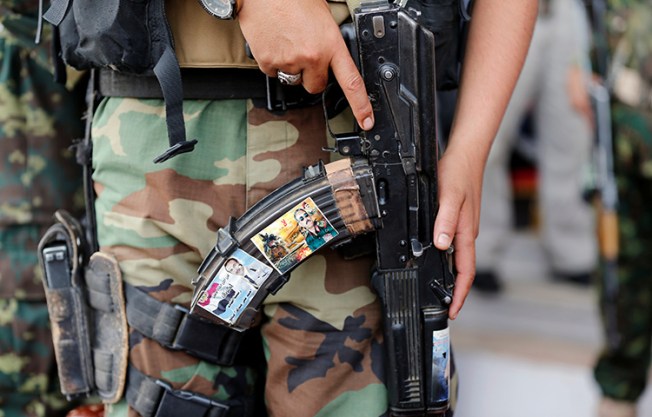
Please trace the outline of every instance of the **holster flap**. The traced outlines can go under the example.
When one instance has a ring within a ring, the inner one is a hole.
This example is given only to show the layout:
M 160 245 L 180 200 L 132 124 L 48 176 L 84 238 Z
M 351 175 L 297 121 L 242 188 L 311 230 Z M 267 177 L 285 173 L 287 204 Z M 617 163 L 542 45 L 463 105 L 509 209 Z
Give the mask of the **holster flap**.
M 85 277 L 89 298 L 89 303 L 93 310 L 92 319 L 94 331 L 92 346 L 96 386 L 99 396 L 107 403 L 117 402 L 122 396 L 126 380 L 128 347 L 128 333 L 123 285 L 120 271 L 117 262 L 113 256 L 100 252 L 96 252 L 91 257 L 86 272 Z

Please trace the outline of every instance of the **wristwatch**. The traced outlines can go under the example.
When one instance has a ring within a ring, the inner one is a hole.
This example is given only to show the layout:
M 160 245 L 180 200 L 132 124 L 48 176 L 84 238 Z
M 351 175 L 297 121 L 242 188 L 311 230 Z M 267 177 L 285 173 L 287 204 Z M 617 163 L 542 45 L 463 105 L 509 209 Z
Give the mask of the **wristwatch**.
M 205 10 L 210 14 L 216 18 L 225 20 L 234 18 L 236 13 L 236 0 L 199 0 L 200 3 Z

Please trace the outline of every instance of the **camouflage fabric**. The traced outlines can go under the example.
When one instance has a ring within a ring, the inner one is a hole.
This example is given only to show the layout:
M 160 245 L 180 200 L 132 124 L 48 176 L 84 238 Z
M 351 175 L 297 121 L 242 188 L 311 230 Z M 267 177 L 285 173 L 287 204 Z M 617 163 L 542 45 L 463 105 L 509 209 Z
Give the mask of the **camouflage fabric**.
M 47 307 L 45 302 L 36 255 L 37 244 L 44 231 L 52 222 L 52 213 L 59 207 L 74 210 L 82 200 L 74 197 L 80 187 L 80 174 L 68 148 L 72 139 L 82 134 L 81 110 L 82 96 L 69 92 L 63 87 L 54 83 L 48 62 L 49 43 L 45 42 L 37 48 L 34 44 L 37 2 L 12 2 L 2 1 L 0 5 L 0 106 L 0 417 L 33 417 L 54 416 L 65 413 L 70 405 L 63 399 L 56 384 L 56 368 L 52 350 Z
M 595 377 L 601 389 L 606 396 L 621 400 L 635 402 L 646 387 L 652 348 L 652 280 L 649 275 L 652 270 L 652 260 L 649 255 L 652 244 L 652 218 L 649 205 L 652 200 L 652 108 L 646 105 L 634 107 L 622 103 L 617 100 L 612 109 L 615 147 L 615 165 L 619 194 L 619 220 L 620 244 L 618 280 L 619 290 L 616 311 L 618 329 L 621 339 L 617 347 L 607 348 L 601 353 L 595 368 Z M 651 79 L 652 69 L 649 65 L 652 61 L 652 13 L 646 1 L 622 1 L 613 1 L 613 14 L 610 20 L 613 44 L 631 51 L 625 56 L 619 57 L 627 68 L 636 72 L 643 78 Z
M 195 150 L 159 165 L 150 162 L 167 145 L 162 101 L 111 98 L 103 100 L 95 116 L 93 126 L 95 188 L 97 192 L 98 235 L 102 251 L 112 253 L 119 261 L 125 280 L 163 301 L 188 305 L 192 295 L 191 282 L 201 261 L 215 243 L 215 232 L 232 216 L 237 217 L 271 191 L 301 175 L 302 167 L 322 159 L 328 162 L 330 155 L 321 150 L 326 144 L 326 130 L 321 106 L 289 111 L 280 117 L 244 101 L 185 101 L 184 108 L 188 137 L 201 138 Z M 130 341 L 130 363 L 145 373 L 170 382 L 174 387 L 195 391 L 220 399 L 253 395 L 256 385 L 266 374 L 265 401 L 268 415 L 285 417 L 336 416 L 374 417 L 386 415 L 387 395 L 383 380 L 381 314 L 378 299 L 370 287 L 371 258 L 344 261 L 336 252 L 325 248 L 293 271 L 291 281 L 274 296 L 267 299 L 264 310 L 267 319 L 261 328 L 267 369 L 261 371 L 250 366 L 220 367 L 199 361 L 184 353 L 170 351 L 132 331 Z M 120 403 L 108 412 L 110 417 L 127 415 L 127 407 Z
M 650 163 L 648 154 L 652 148 L 652 113 L 618 105 L 614 109 L 613 115 L 616 128 L 616 138 L 619 157 L 617 161 L 619 196 L 620 249 L 618 271 L 619 294 L 617 305 L 618 328 L 621 340 L 616 349 L 608 349 L 602 353 L 595 370 L 596 379 L 605 395 L 621 400 L 634 401 L 638 399 L 646 386 L 652 346 L 652 281 L 649 276 L 652 269 L 652 260 L 649 255 L 649 250 L 652 246 L 652 216 L 650 216 L 649 205 L 652 200 L 652 178 L 643 166 Z M 634 194 L 631 190 L 638 190 Z
M 652 31 L 649 26 L 652 22 L 652 10 L 650 10 L 649 3 L 622 0 L 614 2 L 614 8 L 609 18 L 610 30 L 609 44 L 611 49 L 612 65 L 612 77 L 614 95 L 618 101 L 634 107 L 648 109 L 652 108 Z

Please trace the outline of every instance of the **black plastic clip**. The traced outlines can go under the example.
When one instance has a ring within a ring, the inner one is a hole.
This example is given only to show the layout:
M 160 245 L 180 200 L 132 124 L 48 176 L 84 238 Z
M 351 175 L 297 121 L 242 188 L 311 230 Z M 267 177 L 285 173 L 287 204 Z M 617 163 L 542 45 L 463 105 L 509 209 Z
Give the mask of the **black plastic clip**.
M 192 392 L 173 389 L 168 383 L 160 380 L 155 380 L 156 384 L 163 388 L 163 393 L 156 411 L 153 417 L 173 417 L 181 415 L 187 417 L 201 417 L 207 415 L 206 413 L 210 410 L 210 417 L 226 417 L 230 407 L 199 394 Z
M 199 142 L 195 139 L 188 141 L 182 141 L 175 144 L 166 150 L 165 152 L 154 159 L 154 163 L 160 163 L 166 161 L 171 158 L 180 154 L 187 153 L 193 151 L 195 145 Z

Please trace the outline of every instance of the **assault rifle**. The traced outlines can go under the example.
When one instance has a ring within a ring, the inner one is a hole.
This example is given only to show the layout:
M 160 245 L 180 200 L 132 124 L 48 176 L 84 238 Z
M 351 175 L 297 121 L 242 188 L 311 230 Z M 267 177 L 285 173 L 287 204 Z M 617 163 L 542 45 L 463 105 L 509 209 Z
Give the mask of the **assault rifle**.
M 607 339 L 607 343 L 611 346 L 617 346 L 620 340 L 618 325 L 616 305 L 619 290 L 618 275 L 619 233 L 617 208 L 618 204 L 618 192 L 613 167 L 613 145 L 611 115 L 611 97 L 608 88 L 596 81 L 591 86 L 591 95 L 594 105 L 596 121 L 596 143 L 594 151 L 594 157 L 596 168 L 596 203 L 598 215 L 598 238 L 602 268 L 602 290 L 601 301 L 603 308 Z
M 276 190 L 218 232 L 217 244 L 200 268 L 191 313 L 243 331 L 254 324 L 261 303 L 268 294 L 275 292 L 288 280 L 290 271 L 321 246 L 339 247 L 352 240 L 353 236 L 374 232 L 377 263 L 371 280 L 383 304 L 387 382 L 389 389 L 390 411 L 393 416 L 443 415 L 449 407 L 449 383 L 450 355 L 448 325 L 448 306 L 451 302 L 454 279 L 449 254 L 434 247 L 432 234 L 437 208 L 437 169 L 435 53 L 434 35 L 418 23 L 418 13 L 384 1 L 364 1 L 354 14 L 355 38 L 353 56 L 357 60 L 373 107 L 376 122 L 373 130 L 335 135 L 335 151 L 346 157 L 335 163 L 314 165 L 305 170 L 304 176 Z M 307 215 L 319 226 L 316 234 L 299 231 Z
M 412 416 L 446 412 L 448 405 L 448 367 L 450 363 L 448 328 L 448 306 L 452 298 L 453 278 L 446 254 L 432 245 L 434 220 L 437 212 L 437 161 L 435 75 L 432 66 L 434 59 L 434 38 L 432 33 L 420 26 L 406 10 L 381 4 L 377 7 L 371 5 L 360 9 L 355 16 L 361 70 L 376 113 L 376 123 L 373 129 L 363 135 L 365 147 L 364 154 L 370 161 L 376 183 L 383 224 L 376 232 L 377 250 L 377 266 L 372 282 L 382 301 L 384 310 L 386 366 L 392 415 Z
M 594 59 L 598 80 L 593 80 L 589 88 L 594 109 L 596 122 L 595 131 L 594 163 L 596 174 L 594 191 L 598 217 L 598 238 L 602 268 L 601 272 L 602 282 L 601 301 L 608 345 L 615 348 L 620 342 L 616 304 L 619 292 L 618 273 L 619 236 L 617 209 L 618 203 L 618 194 L 614 170 L 614 146 L 612 134 L 611 105 L 611 94 L 610 90 L 612 81 L 610 75 L 607 27 L 605 27 L 607 7 L 606 0 L 592 0 L 590 5 L 591 17 L 594 33 Z

